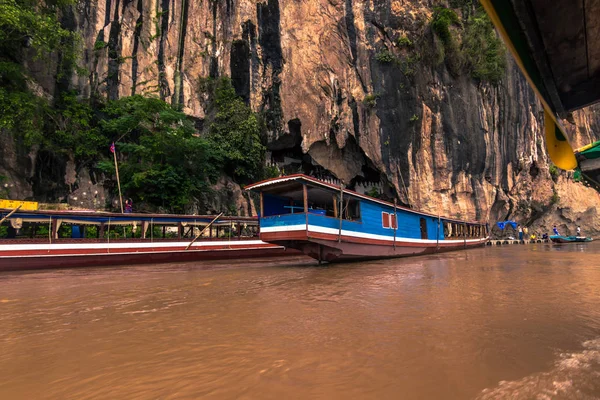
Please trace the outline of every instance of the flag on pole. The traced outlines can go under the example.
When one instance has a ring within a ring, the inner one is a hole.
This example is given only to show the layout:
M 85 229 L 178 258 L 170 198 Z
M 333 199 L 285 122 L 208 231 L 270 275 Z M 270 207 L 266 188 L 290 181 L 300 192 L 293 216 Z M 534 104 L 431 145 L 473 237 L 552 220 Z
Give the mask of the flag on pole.
M 110 149 L 111 153 L 115 153 L 115 146 L 114 142 L 113 142 L 110 147 Z

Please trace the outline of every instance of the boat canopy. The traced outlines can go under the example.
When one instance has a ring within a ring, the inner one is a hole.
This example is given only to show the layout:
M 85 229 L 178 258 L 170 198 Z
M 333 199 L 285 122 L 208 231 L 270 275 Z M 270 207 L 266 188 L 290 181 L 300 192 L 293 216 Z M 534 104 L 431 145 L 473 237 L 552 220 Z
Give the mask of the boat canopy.
M 571 170 L 578 167 L 577 159 L 560 122 L 560 118 L 569 118 L 569 112 L 600 101 L 600 16 L 600 2 L 579 0 L 555 0 L 551 2 L 544 0 L 480 0 L 483 6 L 514 57 L 516 62 L 543 105 L 545 113 L 545 133 L 548 152 L 554 164 L 565 170 Z
M 266 180 L 246 186 L 245 190 L 259 193 L 263 196 L 285 198 L 289 200 L 289 205 L 284 207 L 291 209 L 292 214 L 296 208 L 303 213 L 305 189 L 306 187 L 307 211 L 314 212 L 324 211 L 326 215 L 337 216 L 336 202 L 339 198 L 340 194 L 343 193 L 344 203 L 349 202 L 349 207 L 344 206 L 344 209 L 354 210 L 352 203 L 362 201 L 373 202 L 388 207 L 393 207 L 423 216 L 438 218 L 438 215 L 417 211 L 366 195 L 302 174 L 297 174 Z M 460 223 L 465 223 L 466 221 L 441 216 L 445 221 Z M 268 206 L 264 200 L 260 203 L 265 209 L 264 217 L 270 215 Z M 474 221 L 466 223 L 475 224 L 480 224 Z M 353 211 L 357 214 L 358 210 Z
M 176 226 L 180 224 L 183 226 L 204 226 L 210 223 L 216 217 L 211 215 L 187 215 L 165 214 L 150 214 L 130 213 L 126 214 L 86 211 L 18 211 L 10 216 L 10 220 L 14 220 L 18 219 L 28 223 L 39 223 L 46 224 L 53 220 L 63 223 L 79 225 L 133 225 L 145 222 L 155 225 L 168 226 Z M 242 223 L 248 225 L 258 225 L 258 221 L 256 217 L 234 217 L 222 216 L 212 224 L 215 226 L 228 226 L 232 223 Z M 7 209 L 0 209 L 0 219 L 9 214 L 13 210 Z

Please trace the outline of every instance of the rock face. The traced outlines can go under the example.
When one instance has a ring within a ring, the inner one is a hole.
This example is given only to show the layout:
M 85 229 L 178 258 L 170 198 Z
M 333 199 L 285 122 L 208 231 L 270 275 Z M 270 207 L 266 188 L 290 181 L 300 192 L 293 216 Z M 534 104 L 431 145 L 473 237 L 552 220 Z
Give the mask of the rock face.
M 180 106 L 186 113 L 199 119 L 205 118 L 200 82 L 203 78 L 230 75 L 237 91 L 255 111 L 263 113 L 268 130 L 270 151 L 275 156 L 289 155 L 327 172 L 349 185 L 366 181 L 380 181 L 388 194 L 419 210 L 491 222 L 510 216 L 530 225 L 551 215 L 573 222 L 600 204 L 596 192 L 561 176 L 555 184 L 549 172 L 549 161 L 544 147 L 542 108 L 511 60 L 499 86 L 478 83 L 467 74 L 452 75 L 444 64 L 432 62 L 436 39 L 429 26 L 434 4 L 427 0 L 390 0 L 374 2 L 363 0 L 192 0 L 83 0 L 70 21 L 83 35 L 83 64 L 91 73 L 86 77 L 73 78 L 72 85 L 85 95 L 112 99 L 133 94 L 155 95 Z M 574 124 L 567 123 L 575 147 L 599 138 L 600 106 L 574 113 Z M 569 206 L 561 191 L 572 192 L 576 186 L 581 193 L 578 207 Z M 375 56 L 385 47 L 401 62 L 383 62 Z M 415 46 L 399 46 L 399 36 L 409 37 Z M 572 207 L 567 217 L 558 208 Z

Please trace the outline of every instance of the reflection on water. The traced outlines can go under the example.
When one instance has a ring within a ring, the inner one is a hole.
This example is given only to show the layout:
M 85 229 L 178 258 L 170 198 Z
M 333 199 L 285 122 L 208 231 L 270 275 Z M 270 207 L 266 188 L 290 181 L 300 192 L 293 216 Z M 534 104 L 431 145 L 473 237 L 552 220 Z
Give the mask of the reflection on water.
M 324 398 L 413 399 L 583 399 L 600 398 L 600 248 L 594 244 L 556 246 L 540 245 L 485 248 L 433 256 L 319 267 L 303 258 L 275 262 L 269 260 L 170 265 L 0 274 L 0 399 L 169 399 L 173 398 L 264 399 Z

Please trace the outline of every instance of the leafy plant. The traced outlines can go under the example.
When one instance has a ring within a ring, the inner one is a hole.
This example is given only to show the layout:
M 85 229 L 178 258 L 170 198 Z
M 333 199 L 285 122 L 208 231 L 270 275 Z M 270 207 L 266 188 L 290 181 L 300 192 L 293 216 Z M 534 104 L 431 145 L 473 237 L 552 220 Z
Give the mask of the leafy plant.
M 447 46 L 453 42 L 454 40 L 452 33 L 450 31 L 450 25 L 456 25 L 460 26 L 460 20 L 456 12 L 451 9 L 443 7 L 435 7 L 432 19 L 431 26 L 436 35 L 441 39 L 445 46 Z
M 396 45 L 399 47 L 411 47 L 413 46 L 413 42 L 406 36 L 402 35 L 396 39 Z
M 504 45 L 498 37 L 494 28 L 486 13 L 481 11 L 470 17 L 468 20 L 462 44 L 467 63 L 469 64 L 472 76 L 477 79 L 487 81 L 495 84 L 499 83 L 505 73 L 506 65 L 506 53 Z
M 191 198 L 202 192 L 210 179 L 215 180 L 218 175 L 218 164 L 213 165 L 208 161 L 212 145 L 205 139 L 192 136 L 195 131 L 192 122 L 182 113 L 173 109 L 170 105 L 157 98 L 147 98 L 138 95 L 124 98 L 108 103 L 104 110 L 108 117 L 100 125 L 103 135 L 117 141 L 115 146 L 121 159 L 120 166 L 122 188 L 125 195 L 133 195 L 140 200 L 156 206 L 160 206 L 175 211 L 181 211 Z M 109 161 L 96 164 L 98 168 L 108 173 L 112 168 Z
M 58 16 L 58 11 L 76 4 L 76 0 L 58 0 L 43 2 L 28 0 L 1 0 L 0 5 L 0 129 L 6 129 L 16 133 L 28 144 L 38 142 L 43 135 L 43 127 L 49 111 L 48 101 L 33 94 L 29 87 L 30 80 L 21 62 L 24 49 L 30 48 L 34 50 L 37 58 L 44 58 L 55 52 L 60 52 L 59 79 L 74 69 L 76 56 L 75 45 L 79 40 L 78 34 L 62 28 Z
M 377 61 L 384 64 L 391 63 L 396 59 L 394 55 L 387 49 L 383 49 L 377 53 L 375 57 Z
M 207 138 L 212 146 L 210 155 L 212 162 L 216 165 L 221 165 L 226 173 L 235 178 L 245 181 L 255 180 L 262 177 L 264 161 L 265 147 L 262 143 L 260 135 L 260 125 L 257 117 L 241 98 L 237 96 L 229 78 L 220 78 L 216 85 L 214 95 L 214 106 L 216 113 L 213 121 L 209 128 Z
M 374 108 L 376 106 L 378 97 L 380 97 L 376 94 L 367 94 L 363 99 L 363 103 L 366 107 L 370 108 Z
M 381 193 L 379 191 L 376 187 L 372 187 L 370 190 L 365 193 L 368 196 L 376 198 L 380 198 L 381 197 Z
M 462 25 L 458 16 L 454 10 L 443 7 L 436 7 L 432 18 L 431 27 L 433 31 L 443 44 L 443 50 L 438 51 L 438 57 L 442 57 L 451 72 L 455 75 L 460 74 L 464 63 L 463 57 L 458 43 L 450 29 L 451 26 L 461 27 Z
M 557 191 L 555 190 L 557 189 L 553 189 L 553 194 L 551 198 L 551 204 L 558 204 L 560 200 L 560 196 L 559 196 Z

